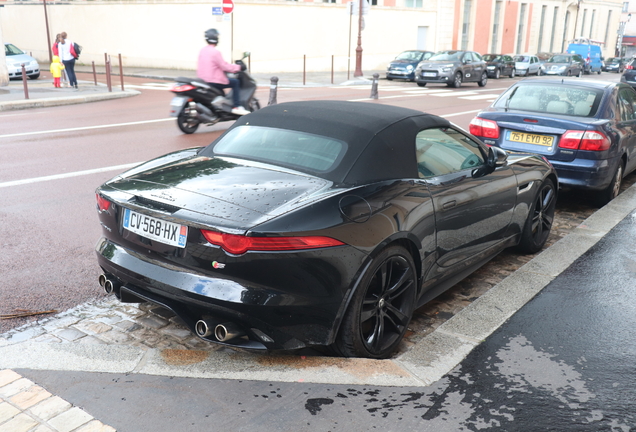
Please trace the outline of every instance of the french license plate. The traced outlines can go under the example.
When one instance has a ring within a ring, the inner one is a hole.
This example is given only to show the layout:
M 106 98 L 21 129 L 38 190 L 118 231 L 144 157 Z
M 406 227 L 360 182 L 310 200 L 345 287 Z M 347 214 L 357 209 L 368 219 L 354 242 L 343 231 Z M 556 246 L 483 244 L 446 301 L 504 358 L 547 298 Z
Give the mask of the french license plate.
M 541 135 L 533 134 L 518 132 L 511 131 L 509 137 L 510 142 L 511 141 L 539 145 L 548 147 L 552 147 L 554 141 L 554 137 L 550 136 Z
M 187 226 L 174 223 L 152 217 L 129 210 L 125 209 L 123 220 L 123 227 L 127 230 L 153 240 L 176 247 L 185 248 L 188 230 Z
M 425 77 L 435 77 L 438 75 L 434 72 L 423 72 L 422 76 L 423 75 Z
M 173 97 L 170 103 L 171 106 L 183 106 L 184 102 L 188 100 L 187 99 L 182 97 L 180 97 L 176 96 L 178 97 Z

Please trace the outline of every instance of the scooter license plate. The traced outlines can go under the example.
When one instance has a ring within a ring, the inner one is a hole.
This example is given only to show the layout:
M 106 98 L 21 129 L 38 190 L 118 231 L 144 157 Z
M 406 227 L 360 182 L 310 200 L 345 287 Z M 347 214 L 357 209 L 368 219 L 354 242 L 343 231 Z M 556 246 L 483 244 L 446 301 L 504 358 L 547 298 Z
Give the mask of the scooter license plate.
M 187 100 L 187 98 L 181 97 L 175 97 L 171 100 L 170 105 L 173 106 L 180 107 L 184 105 Z

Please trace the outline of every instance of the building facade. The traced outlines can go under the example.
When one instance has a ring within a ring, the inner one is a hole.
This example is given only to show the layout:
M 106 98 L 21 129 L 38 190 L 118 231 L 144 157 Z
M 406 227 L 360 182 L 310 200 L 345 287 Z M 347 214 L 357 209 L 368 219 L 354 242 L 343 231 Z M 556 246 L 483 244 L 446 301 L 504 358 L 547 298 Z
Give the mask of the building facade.
M 11 42 L 30 52 L 40 61 L 48 61 L 47 20 L 51 42 L 59 32 L 66 31 L 71 39 L 84 47 L 80 62 L 103 64 L 105 53 L 115 56 L 121 53 L 125 65 L 141 67 L 168 67 L 188 70 L 195 68 L 198 51 L 204 45 L 203 32 L 213 26 L 221 31 L 220 48 L 227 59 L 240 57 L 243 51 L 251 52 L 251 70 L 261 72 L 300 71 L 304 68 L 309 71 L 347 70 L 354 67 L 359 21 L 346 0 L 235 0 L 234 11 L 228 15 L 216 15 L 222 3 L 204 3 L 199 0 L 84 0 L 46 1 L 46 7 L 41 0 L 0 0 L 0 22 L 6 42 Z M 447 49 L 468 49 L 483 53 L 515 53 L 560 52 L 566 50 L 568 41 L 578 36 L 601 42 L 605 56 L 613 56 L 624 2 L 614 0 L 370 0 L 369 13 L 363 16 L 362 47 L 362 70 L 382 70 L 393 57 L 403 50 L 420 49 L 435 51 Z

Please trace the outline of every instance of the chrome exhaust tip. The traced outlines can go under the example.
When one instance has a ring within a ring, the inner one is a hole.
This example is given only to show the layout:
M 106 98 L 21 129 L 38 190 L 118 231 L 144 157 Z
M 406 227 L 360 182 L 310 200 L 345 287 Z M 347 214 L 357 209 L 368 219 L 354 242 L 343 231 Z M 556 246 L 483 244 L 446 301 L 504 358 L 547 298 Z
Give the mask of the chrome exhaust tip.
M 106 294 L 111 294 L 114 290 L 114 286 L 112 281 L 108 279 L 104 282 L 104 283 L 103 287 Z
M 245 335 L 245 333 L 240 327 L 233 323 L 230 322 L 217 325 L 214 330 L 214 334 L 217 340 L 222 342 L 226 341 Z
M 198 336 L 204 338 L 212 336 L 214 334 L 213 327 L 214 323 L 204 320 L 200 320 L 196 322 L 195 327 L 195 331 Z
M 98 278 L 98 282 L 99 284 L 102 288 L 104 287 L 106 282 L 108 279 L 106 275 L 104 274 L 100 274 Z

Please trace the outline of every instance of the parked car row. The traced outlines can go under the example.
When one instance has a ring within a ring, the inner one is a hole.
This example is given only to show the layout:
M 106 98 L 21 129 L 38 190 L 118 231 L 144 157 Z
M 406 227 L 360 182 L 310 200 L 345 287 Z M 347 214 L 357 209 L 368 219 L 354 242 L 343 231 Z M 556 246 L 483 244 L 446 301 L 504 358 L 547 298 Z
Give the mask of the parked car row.
M 459 87 L 466 82 L 475 82 L 480 86 L 486 86 L 488 78 L 498 79 L 503 76 L 513 78 L 517 75 L 521 76 L 538 75 L 581 76 L 585 73 L 596 72 L 600 74 L 603 66 L 601 61 L 591 61 L 574 52 L 563 53 L 550 55 L 549 53 L 512 55 L 506 54 L 489 54 L 481 55 L 475 51 L 457 50 L 448 50 L 435 53 L 430 51 L 410 50 L 401 53 L 388 65 L 386 75 L 387 80 L 404 79 L 415 82 L 420 86 L 424 86 L 429 83 L 442 83 L 452 87 Z

